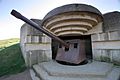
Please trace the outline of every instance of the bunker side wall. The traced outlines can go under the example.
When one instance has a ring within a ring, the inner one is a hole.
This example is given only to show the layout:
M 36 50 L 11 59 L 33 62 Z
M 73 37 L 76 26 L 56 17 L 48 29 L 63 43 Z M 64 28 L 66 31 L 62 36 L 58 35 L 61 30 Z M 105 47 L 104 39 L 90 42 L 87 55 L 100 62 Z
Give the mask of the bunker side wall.
M 101 33 L 92 34 L 91 39 L 92 37 L 92 51 L 94 60 L 104 61 L 107 62 L 111 62 L 117 65 L 120 65 L 120 30 L 116 30 L 112 31 Z

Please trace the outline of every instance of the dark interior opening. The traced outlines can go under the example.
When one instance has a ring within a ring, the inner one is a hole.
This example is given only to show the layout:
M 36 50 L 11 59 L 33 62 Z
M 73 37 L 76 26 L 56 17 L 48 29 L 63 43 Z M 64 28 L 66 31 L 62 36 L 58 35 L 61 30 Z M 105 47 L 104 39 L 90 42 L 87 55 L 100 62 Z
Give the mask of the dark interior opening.
M 87 60 L 86 61 L 82 61 L 84 62 L 80 64 L 88 63 L 87 62 L 88 60 L 92 60 L 93 57 L 92 52 L 91 38 L 91 35 L 85 35 L 81 36 L 70 36 L 58 37 L 61 38 L 63 40 L 67 40 L 78 39 L 85 40 L 85 49 L 86 53 L 85 51 L 86 55 Z M 63 45 L 59 45 L 59 43 L 52 39 L 52 59 L 55 60 L 57 53 L 58 47 L 61 47 Z M 70 65 L 68 64 L 72 65 L 76 65 L 77 64 L 72 64 L 60 61 L 58 61 L 56 62 L 66 65 Z M 77 48 L 77 44 L 74 44 L 74 48 Z M 80 65 L 79 63 L 78 65 Z M 67 49 L 66 48 L 66 50 L 67 50 Z
M 71 63 L 62 61 L 56 61 L 59 63 L 63 65 L 65 65 L 76 66 L 83 65 L 88 63 L 88 60 L 84 60 L 84 61 L 78 64 Z

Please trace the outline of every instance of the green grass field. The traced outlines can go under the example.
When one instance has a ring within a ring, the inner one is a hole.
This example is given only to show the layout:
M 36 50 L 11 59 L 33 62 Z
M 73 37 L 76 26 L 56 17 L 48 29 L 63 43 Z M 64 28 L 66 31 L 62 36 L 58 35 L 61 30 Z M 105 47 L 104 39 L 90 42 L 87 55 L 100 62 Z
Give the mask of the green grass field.
M 4 48 L 9 46 L 13 44 L 19 43 L 19 38 L 10 38 L 12 39 L 0 40 L 0 48 Z
M 19 44 L 19 39 L 15 38 L 14 39 L 0 40 L 0 76 L 14 74 L 24 71 L 26 69 L 24 60 L 22 56 L 21 51 Z

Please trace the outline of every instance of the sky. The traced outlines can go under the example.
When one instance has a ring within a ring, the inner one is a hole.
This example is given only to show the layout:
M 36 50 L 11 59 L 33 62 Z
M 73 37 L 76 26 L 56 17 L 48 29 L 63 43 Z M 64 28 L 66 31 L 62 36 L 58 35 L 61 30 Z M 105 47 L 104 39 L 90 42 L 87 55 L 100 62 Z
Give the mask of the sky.
M 13 38 L 19 38 L 20 36 L 20 30 L 21 26 L 25 23 L 24 22 L 16 18 L 11 15 L 10 16 L 10 11 L 11 13 L 12 9 L 14 9 L 18 11 L 22 14 L 29 19 L 33 18 L 38 19 L 43 19 L 46 14 L 50 11 L 55 8 L 63 5 L 75 3 L 79 3 L 91 5 L 95 7 L 100 10 L 100 12 L 104 14 L 108 12 L 117 11 L 119 11 L 120 13 L 120 0 L 0 0 L 0 40 L 4 39 Z

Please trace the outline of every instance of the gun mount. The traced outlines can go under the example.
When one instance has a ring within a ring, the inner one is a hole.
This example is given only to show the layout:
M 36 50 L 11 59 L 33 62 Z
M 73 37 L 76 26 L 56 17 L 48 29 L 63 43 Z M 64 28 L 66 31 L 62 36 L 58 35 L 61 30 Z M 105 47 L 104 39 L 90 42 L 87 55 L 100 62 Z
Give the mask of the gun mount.
M 74 64 L 78 64 L 81 63 L 86 60 L 85 50 L 84 46 L 85 48 L 84 43 L 85 43 L 84 40 L 77 39 L 63 40 L 56 36 L 54 33 L 43 27 L 38 27 L 40 26 L 33 21 L 28 19 L 22 15 L 18 12 L 14 10 L 12 10 L 11 14 L 17 18 L 22 20 L 23 21 L 27 23 L 36 29 L 42 32 L 50 37 L 55 40 L 59 42 L 60 43 L 58 47 L 56 59 L 58 61 L 62 61 Z

